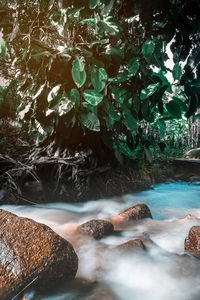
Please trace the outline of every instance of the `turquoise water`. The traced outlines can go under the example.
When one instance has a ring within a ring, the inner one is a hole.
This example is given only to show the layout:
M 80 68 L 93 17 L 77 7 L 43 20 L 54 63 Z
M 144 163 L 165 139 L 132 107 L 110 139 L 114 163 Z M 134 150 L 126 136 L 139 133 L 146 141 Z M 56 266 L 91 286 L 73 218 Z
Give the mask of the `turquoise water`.
M 186 214 L 191 214 L 199 208 L 200 210 L 200 186 L 198 182 L 193 184 L 184 182 L 175 182 L 177 183 L 162 184 L 158 184 L 153 186 L 153 190 L 144 191 L 137 194 L 129 195 L 123 197 L 128 200 L 130 204 L 132 199 L 134 203 L 146 203 L 150 208 L 154 218 L 159 219 L 179 218 L 183 218 Z

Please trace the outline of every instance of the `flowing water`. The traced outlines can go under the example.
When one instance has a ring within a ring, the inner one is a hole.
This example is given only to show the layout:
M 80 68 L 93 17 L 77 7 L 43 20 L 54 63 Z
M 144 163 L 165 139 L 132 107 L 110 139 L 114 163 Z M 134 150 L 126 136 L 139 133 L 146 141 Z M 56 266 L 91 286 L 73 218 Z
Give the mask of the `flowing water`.
M 200 187 L 199 183 L 191 184 L 181 182 L 155 185 L 153 190 L 126 195 L 118 198 L 108 199 L 101 199 L 97 201 L 90 201 L 79 204 L 55 203 L 39 206 L 17 206 L 5 205 L 0 207 L 21 216 L 30 218 L 47 225 L 60 235 L 72 243 L 79 257 L 79 268 L 76 279 L 67 287 L 54 288 L 48 295 L 36 295 L 34 291 L 27 293 L 28 300 L 76 300 L 80 299 L 87 300 L 140 300 L 153 299 L 157 300 L 180 299 L 200 299 L 200 260 L 184 254 L 184 241 L 192 225 L 200 225 Z M 94 218 L 107 219 L 138 203 L 147 203 L 152 213 L 153 219 L 147 219 L 137 222 L 128 225 L 120 235 L 113 235 L 98 241 L 84 237 L 76 240 L 73 235 L 73 231 L 76 226 Z M 114 251 L 113 248 L 118 245 L 142 235 L 144 232 L 154 243 L 149 247 L 147 252 L 126 253 Z

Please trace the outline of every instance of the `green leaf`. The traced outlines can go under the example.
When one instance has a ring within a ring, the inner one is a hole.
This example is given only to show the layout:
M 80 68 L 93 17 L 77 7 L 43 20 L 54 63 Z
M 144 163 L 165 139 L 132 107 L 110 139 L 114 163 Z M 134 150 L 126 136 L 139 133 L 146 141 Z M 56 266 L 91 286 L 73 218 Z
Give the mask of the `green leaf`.
M 112 9 L 114 5 L 115 0 L 110 0 L 108 4 L 104 6 L 103 10 L 102 11 L 102 15 L 106 16 L 107 15 L 109 14 Z
M 159 71 L 153 73 L 153 77 L 154 76 L 158 77 L 161 81 L 163 86 L 167 85 L 168 86 L 167 88 L 167 92 L 171 93 L 173 92 L 171 86 L 171 85 L 168 80 L 166 76 L 167 73 L 163 72 L 162 69 L 157 70 Z
M 78 71 L 83 72 L 85 67 L 84 58 L 83 56 L 77 56 L 77 57 L 72 63 L 72 64 L 75 70 L 76 69 Z
M 158 87 L 160 83 L 154 83 L 156 84 L 152 84 L 150 85 L 146 88 L 141 91 L 140 98 L 141 100 L 145 100 L 146 99 L 155 93 L 158 88 Z
M 110 101 L 107 101 L 105 107 L 105 109 L 104 109 L 106 113 L 109 116 L 110 122 L 111 120 L 113 124 L 116 121 L 120 121 L 121 117 L 120 112 L 115 109 L 114 109 L 113 105 L 108 102 Z
M 191 87 L 200 88 L 200 79 L 194 79 L 191 83 Z
M 103 95 L 99 93 L 98 93 L 94 90 L 85 90 L 83 94 L 84 97 L 86 101 L 92 105 L 97 106 L 103 99 Z
M 1 55 L 4 60 L 6 59 L 6 42 L 3 38 L 1 44 Z
M 100 122 L 96 114 L 92 112 L 89 112 L 89 113 L 85 115 L 86 114 L 82 114 L 81 117 L 82 124 L 87 128 L 92 131 L 100 131 Z
M 112 57 L 116 56 L 117 61 L 120 58 L 124 58 L 124 46 L 120 47 L 113 47 L 109 45 L 106 50 L 106 54 Z
M 108 17 L 104 17 L 102 21 L 98 22 L 98 26 L 100 30 L 99 34 L 107 33 L 111 35 L 115 35 L 121 31 L 122 31 L 122 28 L 117 21 L 110 16 L 106 16 Z
M 85 9 L 85 7 L 79 7 L 81 8 L 77 8 L 69 10 L 68 15 L 69 18 L 73 20 L 79 19 L 81 10 Z
M 108 76 L 104 68 L 99 68 L 101 69 L 94 68 L 91 73 L 91 80 L 95 90 L 98 92 L 101 92 L 104 88 L 106 84 L 106 79 L 107 81 Z
M 171 115 L 176 118 L 181 118 L 182 114 L 180 105 L 179 104 L 179 100 L 178 102 L 175 98 L 174 100 L 172 100 L 166 104 L 166 107 L 168 111 L 170 114 Z
M 149 102 L 147 99 L 145 102 L 144 100 L 141 104 L 141 110 L 144 118 L 146 118 L 149 114 L 150 113 Z
M 174 80 L 180 80 L 182 75 L 182 69 L 180 64 L 178 63 L 177 62 L 174 66 L 174 67 L 172 72 Z
M 107 44 L 109 41 L 109 39 L 104 39 L 100 40 L 94 41 L 90 43 L 86 46 L 88 46 L 88 48 L 92 48 L 94 45 L 101 44 Z
M 145 58 L 149 58 L 153 53 L 155 49 L 155 44 L 154 42 L 149 40 L 150 41 L 147 41 L 143 44 L 142 49 L 142 53 Z
M 40 87 L 34 96 L 33 96 L 32 100 L 34 100 L 41 94 L 44 89 L 44 88 L 46 85 L 46 83 L 44 83 L 44 84 L 40 86 Z
M 162 140 L 165 136 L 166 132 L 166 124 L 164 120 L 163 119 L 159 119 L 157 122 L 160 130 L 160 137 Z
M 138 126 L 137 122 L 134 117 L 130 114 L 126 114 L 126 119 L 123 121 L 128 130 L 131 131 L 132 135 L 135 136 L 137 132 Z
M 47 99 L 48 102 L 50 102 L 55 99 L 58 95 L 59 89 L 60 91 L 61 84 L 56 85 L 53 89 L 52 87 L 52 89 L 49 93 Z
M 108 80 L 109 82 L 120 83 L 124 82 L 130 79 L 133 75 L 128 72 L 129 71 L 123 71 L 125 72 L 120 72 L 116 78 L 109 78 Z
M 132 58 L 128 63 L 128 69 L 129 75 L 134 76 L 137 74 L 139 67 L 139 57 L 135 57 L 137 58 Z
M 78 110 L 80 103 L 80 95 L 77 89 L 71 89 L 70 95 L 70 99 L 75 103 L 75 109 Z
M 26 49 L 23 53 L 21 60 L 23 61 L 26 57 L 27 55 L 27 51 Z
M 61 100 L 58 107 L 58 112 L 59 116 L 61 116 L 67 113 L 72 110 L 73 106 L 74 108 L 75 103 L 66 97 L 63 97 L 59 100 Z
M 82 70 L 82 66 L 80 66 L 78 62 L 74 62 L 74 63 L 72 67 L 72 77 L 74 81 L 78 88 L 82 87 L 86 81 L 86 76 L 87 78 L 85 70 L 83 68 L 83 71 L 80 71 L 80 67 Z
M 99 0 L 90 0 L 89 3 L 89 8 L 91 9 L 95 9 L 99 3 Z

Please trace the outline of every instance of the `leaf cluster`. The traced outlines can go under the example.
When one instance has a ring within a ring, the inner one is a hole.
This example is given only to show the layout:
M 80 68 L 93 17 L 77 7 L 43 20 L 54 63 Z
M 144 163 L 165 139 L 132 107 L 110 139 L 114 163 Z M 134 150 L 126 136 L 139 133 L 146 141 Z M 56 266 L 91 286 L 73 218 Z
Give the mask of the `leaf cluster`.
M 163 124 L 168 120 L 181 119 L 185 113 L 188 118 L 195 113 L 199 106 L 199 90 L 200 85 L 199 70 L 199 34 L 198 36 L 200 6 L 198 0 L 191 1 L 196 9 L 192 10 L 189 1 L 170 0 L 147 2 L 143 0 L 109 0 L 71 1 L 39 0 L 26 2 L 19 0 L 12 0 L 2 3 L 0 8 L 6 10 L 4 14 L 5 22 L 10 22 L 13 26 L 0 25 L 3 29 L 3 41 L 1 47 L 2 58 L 14 66 L 16 71 L 17 87 L 17 94 L 21 96 L 23 100 L 17 109 L 18 117 L 29 124 L 31 130 L 37 130 L 42 137 L 54 133 L 69 141 L 73 138 L 75 128 L 79 128 L 83 136 L 87 136 L 92 132 L 99 134 L 104 144 L 113 150 L 118 160 L 122 162 L 124 155 L 131 156 L 130 152 L 140 146 L 145 150 L 148 157 L 148 147 L 145 143 L 144 134 L 144 125 L 156 123 Z M 165 65 L 168 59 L 167 46 L 170 42 L 173 54 L 174 66 L 171 70 Z M 173 82 L 169 82 L 167 76 L 170 72 L 173 76 Z

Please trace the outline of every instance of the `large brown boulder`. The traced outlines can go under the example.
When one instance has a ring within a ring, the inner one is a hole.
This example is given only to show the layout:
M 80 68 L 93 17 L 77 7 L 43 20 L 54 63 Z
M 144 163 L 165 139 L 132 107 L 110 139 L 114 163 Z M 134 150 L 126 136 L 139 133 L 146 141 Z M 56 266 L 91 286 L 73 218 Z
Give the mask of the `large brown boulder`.
M 78 258 L 71 244 L 59 236 L 48 227 L 47 226 L 26 218 L 22 218 L 4 210 L 0 210 L 0 290 L 1 300 L 8 299 L 20 291 L 31 282 L 33 281 L 42 288 L 46 288 L 64 280 L 67 281 L 74 279 L 78 266 Z
M 114 224 L 115 228 L 115 229 L 122 225 L 126 225 L 131 221 L 140 220 L 146 218 L 152 218 L 152 216 L 151 212 L 149 208 L 146 204 L 138 204 L 134 206 L 130 208 L 129 208 L 118 215 L 111 218 L 110 217 L 110 221 Z
M 81 233 L 86 234 L 95 238 L 96 239 L 100 239 L 104 237 L 105 236 L 112 234 L 114 230 L 114 227 L 112 223 L 111 222 L 99 219 L 96 220 L 94 219 L 83 224 L 78 227 L 78 232 Z
M 185 251 L 192 254 L 197 257 L 200 258 L 200 226 L 193 226 L 190 230 L 188 236 L 185 240 Z

